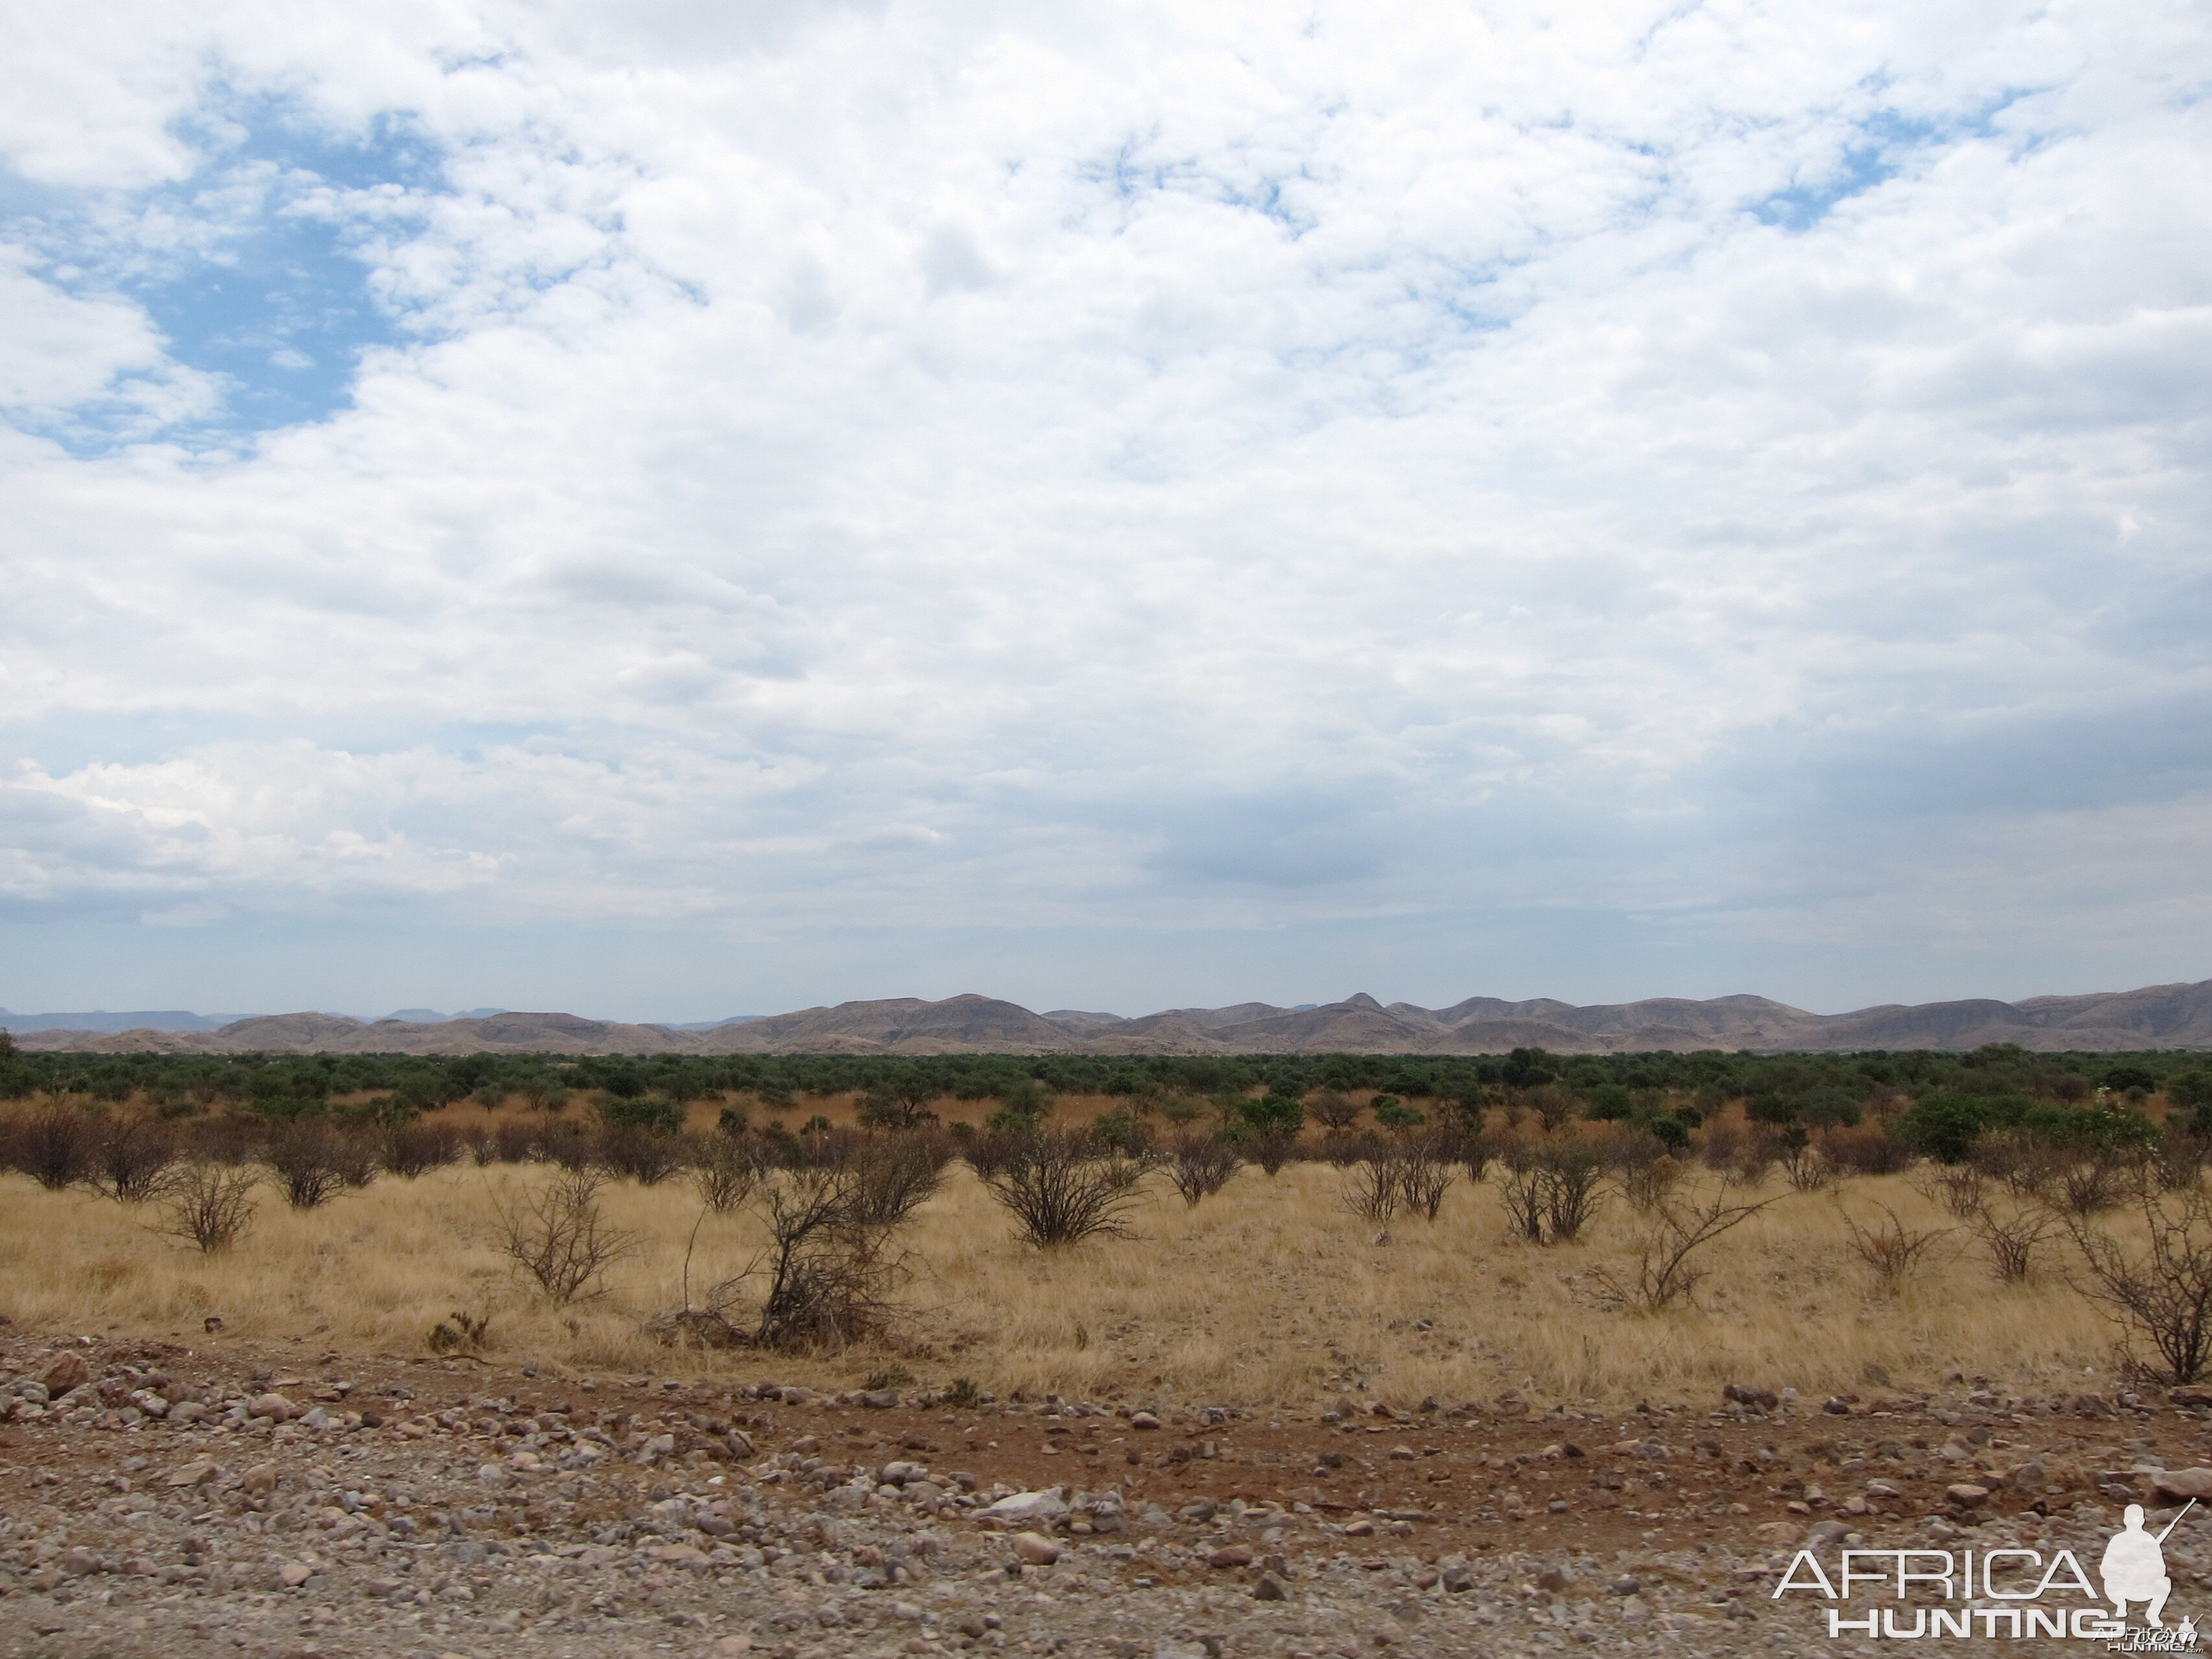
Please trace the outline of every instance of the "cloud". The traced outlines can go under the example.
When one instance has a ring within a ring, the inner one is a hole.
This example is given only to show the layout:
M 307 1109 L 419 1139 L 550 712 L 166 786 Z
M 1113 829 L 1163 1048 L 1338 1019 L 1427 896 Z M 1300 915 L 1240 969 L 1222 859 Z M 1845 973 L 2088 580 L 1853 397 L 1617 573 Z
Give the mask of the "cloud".
M 1202 932 L 1220 995 L 1335 994 L 1285 966 L 1283 929 L 1407 974 L 1381 991 L 1434 1001 L 1478 990 L 1697 989 L 1696 975 L 1820 1005 L 1957 989 L 2069 989 L 2069 928 L 2165 977 L 2200 947 L 2206 669 L 2204 393 L 2212 367 L 2202 39 L 2189 7 L 1575 8 L 1543 21 L 1521 10 L 978 8 L 470 9 L 424 3 L 385 14 L 152 8 L 26 57 L 66 65 L 75 106 L 0 96 L 0 153 L 25 183 L 0 336 L 9 604 L 0 619 L 8 914 L 52 930 L 138 915 L 191 915 L 218 957 L 246 916 L 656 930 L 704 963 L 716 938 L 769 939 L 811 963 L 803 987 L 759 971 L 763 1003 L 849 994 L 856 929 L 920 962 L 952 931 L 1056 938 L 1041 1002 L 1150 1004 Z M 1926 961 L 1978 939 L 2017 981 L 1934 985 Z M 1536 914 L 1560 918 L 1543 986 L 1525 981 Z M 2135 826 L 2155 854 L 2069 873 Z M 514 1001 L 494 984 L 382 999 Z

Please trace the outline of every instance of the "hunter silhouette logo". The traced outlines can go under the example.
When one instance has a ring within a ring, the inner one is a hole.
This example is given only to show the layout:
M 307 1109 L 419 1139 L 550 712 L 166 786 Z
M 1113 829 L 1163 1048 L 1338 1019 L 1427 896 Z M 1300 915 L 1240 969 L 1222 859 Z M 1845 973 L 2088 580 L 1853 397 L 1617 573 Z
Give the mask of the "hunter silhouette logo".
M 2100 1565 L 2100 1575 L 2106 1598 L 2112 1602 L 2117 1617 L 2124 1621 L 2130 1602 L 2146 1602 L 2143 1617 L 2148 1626 L 2162 1627 L 2161 1613 L 2172 1586 L 2164 1565 L 2162 1547 L 2166 1538 L 2196 1504 L 2193 1498 L 2155 1538 L 2145 1531 L 2143 1506 L 2131 1504 L 2124 1510 L 2123 1530 L 2113 1535 L 2105 1550 Z
M 1827 1635 L 1900 1639 L 2070 1638 L 2105 1642 L 2116 1651 L 2195 1652 L 2198 1636 L 2193 1617 L 2168 1630 L 2162 1616 L 2173 1586 L 2162 1553 L 2166 1538 L 2197 1505 L 2193 1498 L 2157 1534 L 2147 1529 L 2143 1506 L 2129 1504 L 2097 1563 L 2101 1593 L 2073 1552 L 2002 1545 L 1954 1551 L 1928 1548 L 1841 1550 L 1833 1574 L 1810 1549 L 1799 1549 L 1771 1592 L 1776 1600 L 1796 1591 L 1826 1598 Z M 2130 1628 L 2130 1607 L 2141 1606 L 2143 1625 Z

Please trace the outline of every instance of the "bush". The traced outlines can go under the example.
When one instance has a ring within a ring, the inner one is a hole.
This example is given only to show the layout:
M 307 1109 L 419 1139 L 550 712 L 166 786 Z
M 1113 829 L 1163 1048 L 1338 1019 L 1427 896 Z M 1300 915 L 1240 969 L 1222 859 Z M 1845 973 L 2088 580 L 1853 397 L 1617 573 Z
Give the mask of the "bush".
M 455 1161 L 459 1155 L 459 1135 L 449 1125 L 401 1121 L 383 1125 L 377 1136 L 377 1154 L 383 1169 L 391 1175 L 410 1180 Z
M 366 1185 L 375 1171 L 374 1155 L 363 1137 L 350 1137 L 325 1119 L 304 1116 L 270 1124 L 263 1142 L 262 1160 L 274 1175 L 290 1206 L 301 1211 L 319 1206 L 347 1185 Z
M 693 1149 L 690 1160 L 690 1176 L 704 1207 L 715 1213 L 725 1213 L 738 1206 L 750 1194 L 761 1176 L 761 1150 L 756 1144 L 738 1137 L 718 1135 Z
M 1220 1135 L 1186 1136 L 1176 1141 L 1168 1168 L 1170 1178 L 1188 1206 L 1195 1207 L 1202 1199 L 1218 1192 L 1234 1176 L 1243 1161 L 1237 1148 Z
M 1532 1242 L 1554 1245 L 1576 1240 L 1602 1204 L 1607 1157 L 1602 1148 L 1588 1142 L 1569 1139 L 1512 1142 L 1502 1159 L 1508 1173 L 1501 1194 L 1515 1233 Z
M 95 1121 L 86 1179 L 88 1185 L 103 1195 L 129 1204 L 141 1203 L 158 1194 L 164 1178 L 180 1155 L 175 1133 L 168 1122 L 154 1114 L 124 1112 Z
M 952 1157 L 949 1138 L 933 1131 L 907 1133 L 864 1142 L 849 1155 L 848 1164 L 855 1177 L 848 1204 L 852 1220 L 866 1229 L 889 1229 L 904 1223 L 916 1208 L 933 1196 L 941 1186 L 943 1170 Z
M 1004 1165 L 982 1178 L 993 1197 L 1014 1216 L 1020 1237 L 1036 1248 L 1060 1248 L 1092 1237 L 1127 1235 L 1121 1214 L 1139 1200 L 1138 1188 L 1149 1164 L 1105 1147 L 1086 1135 L 1041 1131 L 1018 1139 Z
M 529 1274 L 554 1304 L 565 1305 L 577 1299 L 605 1269 L 638 1248 L 635 1236 L 605 1224 L 598 1196 L 605 1176 L 596 1170 L 560 1171 L 549 1181 L 515 1197 L 496 1197 L 494 1242 L 502 1255 Z
M 1339 1132 L 1349 1129 L 1356 1123 L 1364 1109 L 1362 1104 L 1335 1088 L 1323 1088 L 1314 1094 L 1308 1109 L 1315 1121 L 1328 1132 Z
M 158 1231 L 188 1243 L 206 1255 L 228 1249 L 246 1234 L 257 1206 L 251 1195 L 257 1181 L 251 1170 L 203 1161 L 191 1161 L 167 1172 L 161 1188 L 167 1198 L 165 1223 Z
M 0 1159 L 9 1167 L 27 1175 L 48 1190 L 61 1190 L 84 1180 L 92 1165 L 96 1126 L 84 1111 L 55 1102 L 17 1117 L 0 1127 Z
M 1910 1148 L 1893 1139 L 1880 1122 L 1863 1122 L 1859 1125 L 1827 1130 L 1819 1138 L 1822 1152 L 1839 1172 L 1856 1176 L 1876 1176 L 1898 1174 L 1909 1166 L 1913 1157 Z
M 2199 1382 L 2212 1355 L 2212 1204 L 2200 1188 L 2177 1194 L 2159 1194 L 2146 1187 L 2137 1194 L 2147 1242 L 2132 1248 L 2080 1217 L 2069 1217 L 2065 1224 L 2083 1261 L 2087 1278 L 2081 1287 L 2118 1323 L 2125 1337 L 2148 1343 L 2155 1362 L 2137 1366 L 2160 1382 L 2182 1386 Z
M 1653 1206 L 1654 1226 L 1639 1243 L 1637 1267 L 1633 1277 L 1622 1277 L 1600 1268 L 1595 1274 L 1601 1297 L 1615 1305 L 1649 1313 L 1659 1312 L 1677 1301 L 1693 1302 L 1696 1287 L 1710 1273 L 1693 1259 L 1719 1237 L 1780 1200 L 1777 1197 L 1747 1204 L 1731 1204 L 1721 1194 L 1703 1205 L 1680 1202 L 1662 1195 Z
M 1237 1109 L 1242 1127 L 1252 1136 L 1285 1135 L 1295 1136 L 1303 1127 L 1304 1112 L 1302 1102 L 1295 1097 L 1271 1091 L 1260 1098 L 1242 1100 Z
M 1872 1272 L 1878 1286 L 1889 1295 L 1896 1295 L 1924 1262 L 1936 1244 L 1951 1229 L 1923 1230 L 1907 1227 L 1889 1206 L 1877 1203 L 1874 1206 L 1881 1212 L 1882 1220 L 1863 1225 L 1838 1205 L 1850 1238 L 1851 1249 Z
M 594 1157 L 599 1168 L 610 1174 L 635 1180 L 647 1188 L 659 1184 L 684 1166 L 688 1149 L 678 1136 L 637 1122 L 610 1122 L 599 1132 Z

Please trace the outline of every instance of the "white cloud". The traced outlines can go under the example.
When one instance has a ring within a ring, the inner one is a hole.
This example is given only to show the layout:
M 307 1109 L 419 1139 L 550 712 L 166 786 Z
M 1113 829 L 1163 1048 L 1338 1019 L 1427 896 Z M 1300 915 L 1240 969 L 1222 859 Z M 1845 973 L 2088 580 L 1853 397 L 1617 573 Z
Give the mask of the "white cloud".
M 2014 990 L 2069 988 L 2065 919 L 2126 914 L 2152 978 L 2191 949 L 2207 860 L 2164 854 L 2074 883 L 2065 815 L 2202 854 L 2204 403 L 2212 351 L 2202 30 L 2185 5 L 2068 9 L 1963 3 L 1940 6 L 1438 8 L 1056 8 L 460 9 L 146 10 L 112 35 L 47 41 L 76 106 L 15 103 L 0 139 L 19 173 L 83 193 L 102 234 L 156 250 L 215 224 L 133 216 L 134 192 L 195 167 L 180 137 L 268 96 L 337 132 L 401 122 L 439 149 L 445 181 L 316 198 L 355 230 L 408 343 L 366 355 L 349 410 L 216 456 L 139 441 L 77 456 L 33 438 L 0 452 L 10 526 L 0 692 L 16 754 L 0 885 L 18 917 L 350 913 L 726 929 L 804 941 L 853 927 L 1053 929 L 1150 931 L 1168 973 L 1183 929 L 1249 930 L 1218 993 L 1289 992 L 1273 928 L 1364 928 L 1352 956 L 1448 915 L 1477 921 L 1407 957 L 1408 995 L 1498 988 L 1525 969 L 1479 921 L 1547 907 L 1608 918 L 1652 990 L 1681 989 L 1678 955 L 1814 1001 L 1902 994 L 1935 934 L 2022 942 Z M 19 261 L 8 372 L 39 433 L 118 385 L 199 386 L 142 312 Z M 1040 1000 L 1149 1001 L 1141 962 L 1102 982 L 1071 964 Z M 2085 734 L 2104 721 L 2148 736 L 2117 773 Z M 1547 987 L 1572 995 L 1615 969 L 1566 954 Z M 183 432 L 205 406 L 174 400 L 139 417 Z M 1844 912 L 1861 959 L 1826 968 Z

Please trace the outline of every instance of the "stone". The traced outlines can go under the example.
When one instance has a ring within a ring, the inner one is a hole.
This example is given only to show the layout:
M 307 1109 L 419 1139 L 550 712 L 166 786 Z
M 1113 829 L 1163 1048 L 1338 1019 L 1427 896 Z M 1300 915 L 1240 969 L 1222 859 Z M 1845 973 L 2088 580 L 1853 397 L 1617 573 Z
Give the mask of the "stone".
M 288 1421 L 299 1413 L 298 1407 L 284 1395 L 271 1392 L 255 1396 L 248 1404 L 248 1413 L 250 1417 L 264 1417 L 278 1422 Z
M 59 1396 L 90 1382 L 92 1374 L 88 1364 L 80 1352 L 62 1352 L 38 1374 L 38 1380 L 47 1390 L 50 1396 Z
M 2152 1477 L 2154 1503 L 2181 1502 L 2194 1498 L 2201 1504 L 2212 1500 L 2212 1468 L 2193 1468 L 2183 1469 L 2160 1471 Z
M 1987 1502 L 1990 1495 L 1989 1488 L 1968 1483 L 1955 1483 L 1946 1487 L 1946 1498 L 1954 1505 L 1960 1508 L 1975 1508 Z
M 860 1396 L 860 1402 L 862 1406 L 874 1409 L 889 1409 L 896 1407 L 900 1402 L 900 1396 L 896 1389 L 880 1389 L 863 1392 Z
M 170 1472 L 164 1479 L 165 1485 L 172 1488 L 195 1488 L 216 1477 L 220 1467 L 211 1459 L 198 1459 L 182 1465 Z
M 1012 1540 L 1016 1554 L 1024 1565 L 1036 1566 L 1051 1565 L 1060 1559 L 1061 1547 L 1054 1540 L 1033 1530 L 1015 1534 Z
M 1255 1558 L 1255 1552 L 1247 1545 L 1230 1545 L 1215 1549 L 1209 1553 L 1206 1559 L 1208 1566 L 1217 1569 L 1238 1568 L 1250 1565 Z
M 1803 1547 L 1818 1552 L 1833 1547 L 1843 1540 L 1849 1530 L 1844 1523 L 1832 1519 L 1818 1522 L 1807 1530 Z
M 275 1464 L 264 1462 L 247 1469 L 242 1477 L 243 1490 L 257 1495 L 266 1493 L 273 1490 L 277 1483 L 278 1473 Z
M 1455 1595 L 1467 1593 L 1474 1589 L 1474 1580 L 1471 1570 L 1464 1565 L 1455 1565 L 1444 1568 L 1440 1576 L 1441 1587 L 1448 1593 Z
M 1368 1537 L 1373 1535 L 1376 1528 L 1370 1520 L 1362 1519 L 1348 1523 L 1343 1530 L 1346 1537 Z
M 54 1563 L 63 1575 L 70 1577 L 80 1577 L 96 1573 L 104 1570 L 104 1564 L 88 1550 L 82 1547 L 73 1547 L 63 1551 Z
M 1053 1523 L 1067 1517 L 1069 1508 L 1055 1489 L 1020 1492 L 999 1500 L 981 1511 L 981 1516 L 1006 1524 Z
M 1639 1580 L 1633 1577 L 1625 1575 L 1612 1581 L 1608 1585 L 1609 1593 L 1617 1596 L 1632 1596 L 1639 1594 L 1642 1587 Z
M 720 1659 L 734 1659 L 750 1651 L 752 1644 L 749 1634 L 738 1633 L 723 1637 L 714 1645 L 712 1650 Z
M 283 1564 L 279 1570 L 278 1577 L 287 1589 L 295 1589 L 304 1585 L 313 1574 L 313 1568 L 303 1563 L 295 1561 Z
M 1286 1601 L 1289 1598 L 1289 1591 L 1284 1583 L 1272 1572 L 1263 1572 L 1254 1587 L 1252 1593 L 1254 1600 L 1267 1601 Z
M 1564 1593 L 1571 1588 L 1575 1582 L 1571 1575 L 1563 1569 L 1555 1567 L 1547 1569 L 1538 1575 L 1534 1582 L 1539 1589 L 1553 1593 Z
M 1133 1431 L 1157 1431 L 1162 1427 L 1160 1419 L 1151 1412 L 1140 1411 L 1133 1414 L 1129 1421 L 1129 1425 Z

